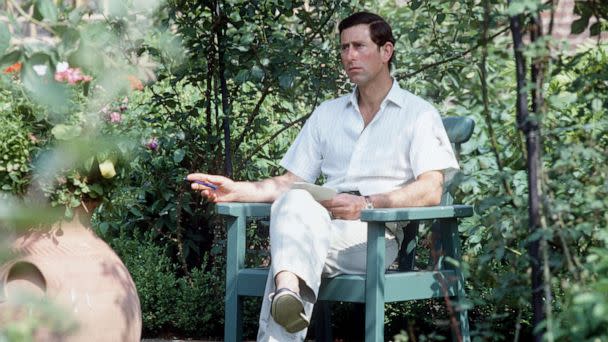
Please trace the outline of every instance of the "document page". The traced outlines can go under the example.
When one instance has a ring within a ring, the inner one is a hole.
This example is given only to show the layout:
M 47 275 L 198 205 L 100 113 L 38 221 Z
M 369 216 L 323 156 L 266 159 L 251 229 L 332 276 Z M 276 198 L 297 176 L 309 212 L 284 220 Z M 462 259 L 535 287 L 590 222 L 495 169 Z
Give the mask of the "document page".
M 294 189 L 302 189 L 308 191 L 312 195 L 315 200 L 320 201 L 328 200 L 334 197 L 338 193 L 333 189 L 329 188 L 310 183 L 304 182 L 294 182 L 291 188 Z

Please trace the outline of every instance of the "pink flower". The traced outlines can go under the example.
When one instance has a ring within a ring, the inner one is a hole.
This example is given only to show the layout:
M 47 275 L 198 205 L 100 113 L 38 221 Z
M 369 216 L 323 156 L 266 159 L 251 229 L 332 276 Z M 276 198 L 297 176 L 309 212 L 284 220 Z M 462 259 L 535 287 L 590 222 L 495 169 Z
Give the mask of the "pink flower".
M 138 78 L 133 75 L 128 75 L 127 78 L 130 84 L 132 90 L 139 90 L 139 91 L 143 90 L 143 83 Z
M 56 81 L 61 82 L 66 82 L 69 84 L 75 84 L 81 82 L 90 82 L 93 77 L 82 74 L 80 68 L 69 68 L 60 67 L 56 72 L 54 76 Z
M 152 150 L 156 150 L 158 148 L 159 144 L 157 138 L 153 137 L 154 138 L 150 138 L 146 144 L 146 147 Z
M 111 112 L 110 115 L 110 122 L 115 123 L 121 122 L 122 118 L 120 113 L 116 112 Z
M 30 132 L 29 134 L 28 132 L 28 137 L 31 142 L 35 144 L 38 143 L 39 140 L 38 139 L 34 134 Z

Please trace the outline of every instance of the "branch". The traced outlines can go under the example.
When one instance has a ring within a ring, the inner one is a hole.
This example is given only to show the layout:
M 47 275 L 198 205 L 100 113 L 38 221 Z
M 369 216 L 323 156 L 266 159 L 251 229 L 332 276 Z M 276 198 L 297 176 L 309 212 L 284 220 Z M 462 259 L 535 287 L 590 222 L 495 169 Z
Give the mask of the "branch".
M 524 128 L 524 124 L 527 119 L 529 114 L 527 104 L 527 98 L 526 93 L 522 90 L 526 89 L 525 66 L 525 61 L 522 50 L 523 50 L 523 43 L 521 27 L 521 21 L 520 16 L 515 16 L 510 19 L 511 22 L 510 26 L 512 31 L 514 46 L 514 52 L 516 68 L 516 87 L 517 91 L 516 96 L 517 121 L 518 127 L 526 132 Z
M 260 152 L 261 149 L 266 145 L 272 141 L 283 132 L 288 129 L 302 122 L 306 121 L 306 119 L 313 113 L 311 112 L 297 119 L 296 120 L 286 124 L 280 130 L 276 132 L 270 137 L 263 142 L 258 145 L 251 154 L 244 159 L 245 160 L 249 160 L 255 155 Z M 315 106 L 313 107 L 316 107 L 316 103 Z
M 12 7 L 16 8 L 19 13 L 29 21 L 41 27 L 54 35 L 58 35 L 57 34 L 49 25 L 34 18 L 23 10 L 20 5 L 15 2 L 15 0 L 7 0 L 12 6 Z
M 227 83 L 225 73 L 225 66 L 224 55 L 226 47 L 226 43 L 224 39 L 224 33 L 226 22 L 222 19 L 223 15 L 220 3 L 219 1 L 216 5 L 215 13 L 218 20 L 218 25 L 215 31 L 218 44 L 218 67 L 221 95 L 221 100 L 223 116 L 223 124 L 222 122 L 224 137 L 224 150 L 225 176 L 232 177 L 233 170 L 232 163 L 230 124 L 231 114 L 230 100 L 228 97 Z
M 550 36 L 552 36 L 554 24 L 555 10 L 559 5 L 559 0 L 550 0 L 551 5 L 550 20 L 548 28 L 548 33 L 546 33 Z
M 518 128 L 522 130 L 526 136 L 527 155 L 529 215 L 529 230 L 531 235 L 537 232 L 542 223 L 539 213 L 539 200 L 541 190 L 538 181 L 540 167 L 540 137 L 537 120 L 530 120 L 527 102 L 525 71 L 525 62 L 523 54 L 524 48 L 521 15 L 510 16 L 510 25 L 513 39 L 517 84 L 516 103 Z M 550 305 L 550 285 L 543 281 L 543 274 L 547 278 L 548 266 L 545 262 L 547 257 L 545 236 L 530 242 L 528 246 L 531 268 L 531 278 L 532 296 L 531 300 L 532 314 L 532 324 L 534 341 L 538 342 L 542 341 L 545 333 L 549 331 L 552 322 L 548 321 L 546 326 L 541 326 L 550 313 L 544 311 L 545 305 Z M 538 30 L 534 27 L 531 37 L 532 43 L 538 36 Z M 538 69 L 532 67 L 533 76 L 538 76 Z M 540 20 L 537 16 L 535 20 L 536 25 Z M 543 256 L 539 256 L 539 249 Z M 533 77 L 534 81 L 538 79 Z
M 266 84 L 262 90 L 262 94 L 257 103 L 255 107 L 248 117 L 246 122 L 241 133 L 237 139 L 233 147 L 233 151 L 237 151 L 244 140 L 247 134 L 249 129 L 260 112 L 261 106 L 265 100 L 265 99 L 270 92 L 270 85 Z
M 488 42 L 491 41 L 498 36 L 508 31 L 509 27 L 508 26 L 493 35 L 487 40 L 480 43 L 456 55 L 440 61 L 428 64 L 423 66 L 419 69 L 413 72 L 404 74 L 397 72 L 395 75 L 396 78 L 406 78 L 414 76 L 426 70 L 440 65 L 445 64 L 463 57 L 480 47 L 487 45 Z
M 504 167 L 498 149 L 498 145 L 495 133 L 492 124 L 491 116 L 489 108 L 489 100 L 487 80 L 487 72 L 486 68 L 487 54 L 487 45 L 484 44 L 482 48 L 482 57 L 479 66 L 480 80 L 481 84 L 483 108 L 483 112 L 488 134 L 498 169 L 502 174 Z M 483 41 L 488 42 L 487 36 L 489 25 L 489 0 L 484 0 L 484 10 L 483 33 Z M 510 185 L 504 177 L 502 177 L 502 184 L 507 194 L 512 197 L 513 193 Z M 512 198 L 510 202 L 513 207 L 517 207 Z

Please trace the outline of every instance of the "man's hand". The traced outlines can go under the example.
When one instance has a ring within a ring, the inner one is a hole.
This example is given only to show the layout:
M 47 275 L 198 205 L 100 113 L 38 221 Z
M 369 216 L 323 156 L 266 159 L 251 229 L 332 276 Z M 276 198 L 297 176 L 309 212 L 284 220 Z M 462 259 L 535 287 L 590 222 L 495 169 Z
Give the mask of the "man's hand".
M 223 176 L 198 173 L 192 173 L 187 176 L 186 179 L 191 182 L 191 188 L 198 191 L 211 202 L 230 202 L 235 201 L 237 197 L 238 183 L 229 178 Z M 194 182 L 196 181 L 210 184 L 209 186 Z
M 327 208 L 333 218 L 337 219 L 348 220 L 356 220 L 360 218 L 361 212 L 366 206 L 364 198 L 365 197 L 353 195 L 345 193 L 340 193 L 330 200 L 325 201 L 321 201 L 320 204 Z
M 234 181 L 231 179 L 223 176 L 198 173 L 189 174 L 186 179 L 192 182 L 191 187 L 193 190 L 200 191 L 202 195 L 212 202 L 262 202 L 271 203 L 277 199 L 281 194 L 288 190 L 293 182 L 298 181 L 302 181 L 302 179 L 290 172 L 286 172 L 285 174 L 255 182 L 241 181 Z

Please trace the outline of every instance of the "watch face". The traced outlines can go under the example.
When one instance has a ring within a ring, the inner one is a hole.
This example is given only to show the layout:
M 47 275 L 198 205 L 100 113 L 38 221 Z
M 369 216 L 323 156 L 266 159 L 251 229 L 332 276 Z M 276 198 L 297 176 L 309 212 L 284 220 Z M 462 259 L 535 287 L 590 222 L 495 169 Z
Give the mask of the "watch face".
M 366 205 L 366 209 L 374 209 L 373 203 L 372 202 L 369 196 L 364 196 L 365 203 Z

